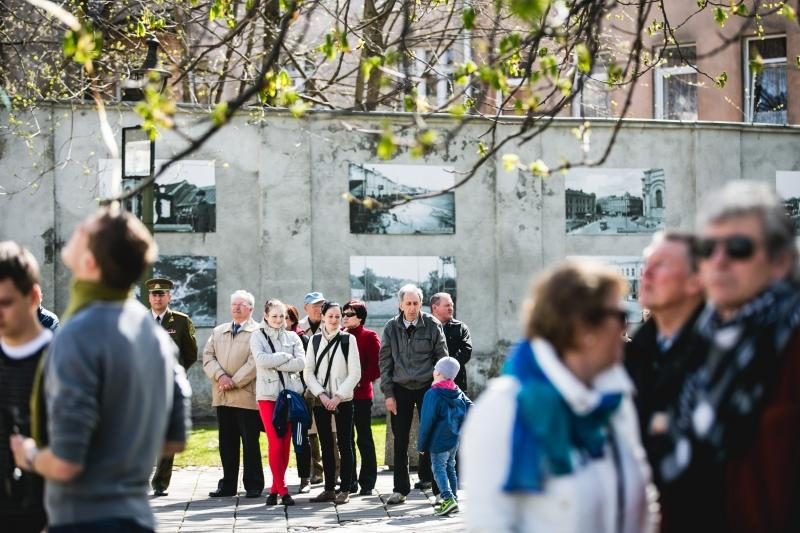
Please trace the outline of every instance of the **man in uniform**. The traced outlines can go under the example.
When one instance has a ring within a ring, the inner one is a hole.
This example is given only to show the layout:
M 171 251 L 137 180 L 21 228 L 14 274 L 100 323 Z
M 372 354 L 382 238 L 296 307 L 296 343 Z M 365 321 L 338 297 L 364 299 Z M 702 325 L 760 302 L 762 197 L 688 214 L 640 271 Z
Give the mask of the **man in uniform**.
M 187 372 L 196 361 L 198 351 L 194 326 L 189 316 L 169 308 L 173 284 L 170 280 L 163 278 L 154 278 L 146 281 L 146 287 L 149 292 L 150 311 L 155 321 L 165 329 L 179 349 L 179 362 Z M 157 467 L 151 483 L 155 496 L 166 496 L 171 477 L 174 455 L 167 455 L 162 457 Z
M 213 216 L 212 212 L 213 208 L 206 200 L 206 192 L 200 188 L 195 194 L 196 204 L 192 207 L 193 229 L 196 232 L 212 232 L 215 230 L 213 220 Z

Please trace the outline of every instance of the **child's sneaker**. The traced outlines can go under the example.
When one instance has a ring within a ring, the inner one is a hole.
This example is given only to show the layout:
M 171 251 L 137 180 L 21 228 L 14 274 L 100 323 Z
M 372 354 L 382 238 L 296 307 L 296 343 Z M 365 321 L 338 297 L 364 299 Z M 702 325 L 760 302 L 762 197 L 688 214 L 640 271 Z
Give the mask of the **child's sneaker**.
M 449 514 L 458 510 L 458 504 L 455 499 L 452 497 L 442 501 L 435 509 L 435 514 L 438 516 L 444 516 Z

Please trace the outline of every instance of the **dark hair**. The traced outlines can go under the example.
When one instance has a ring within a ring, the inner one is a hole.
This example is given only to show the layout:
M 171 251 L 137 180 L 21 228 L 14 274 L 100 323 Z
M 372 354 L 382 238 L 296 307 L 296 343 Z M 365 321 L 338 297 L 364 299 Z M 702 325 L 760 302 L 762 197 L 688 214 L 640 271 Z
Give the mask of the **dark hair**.
M 362 300 L 354 299 L 347 302 L 343 307 L 343 311 L 350 309 L 356 313 L 356 317 L 360 320 L 362 325 L 364 324 L 368 314 L 366 304 Z
M 29 295 L 35 284 L 39 284 L 39 267 L 35 258 L 29 250 L 12 241 L 0 242 L 0 280 L 10 279 L 15 287 L 24 295 Z
M 439 303 L 445 296 L 449 296 L 452 300 L 452 296 L 445 292 L 439 292 L 431 296 L 430 300 L 430 304 L 431 306 L 435 305 L 439 305 Z
M 296 327 L 299 322 L 299 311 L 295 306 L 291 305 L 287 305 L 286 308 L 287 318 L 293 322 Z
M 277 299 L 270 299 L 265 302 L 264 312 L 269 315 L 269 311 L 274 307 L 281 307 L 285 309 L 286 305 L 281 301 Z
M 669 242 L 679 243 L 685 246 L 687 253 L 687 258 L 691 272 L 697 272 L 699 268 L 699 261 L 700 257 L 699 250 L 699 240 L 695 234 L 689 232 L 677 230 L 666 230 L 656 234 L 653 239 L 654 244 L 660 239 Z
M 606 317 L 603 310 L 610 295 L 616 293 L 622 298 L 627 291 L 627 283 L 614 269 L 607 265 L 586 261 L 568 261 L 541 275 L 533 287 L 532 296 L 527 304 L 525 314 L 526 335 L 528 338 L 541 337 L 549 341 L 561 356 L 565 350 L 575 347 L 575 340 L 576 327 L 582 322 L 592 327 Z
M 144 225 L 133 215 L 116 207 L 101 208 L 93 217 L 88 227 L 88 247 L 100 269 L 102 282 L 112 288 L 125 289 L 130 288 L 142 275 L 147 267 L 155 261 L 157 254 L 157 248 L 152 237 Z
M 325 302 L 322 307 L 321 312 L 323 316 L 327 311 L 328 310 L 334 307 L 338 307 L 341 311 L 341 305 L 338 303 L 334 301 L 325 301 Z

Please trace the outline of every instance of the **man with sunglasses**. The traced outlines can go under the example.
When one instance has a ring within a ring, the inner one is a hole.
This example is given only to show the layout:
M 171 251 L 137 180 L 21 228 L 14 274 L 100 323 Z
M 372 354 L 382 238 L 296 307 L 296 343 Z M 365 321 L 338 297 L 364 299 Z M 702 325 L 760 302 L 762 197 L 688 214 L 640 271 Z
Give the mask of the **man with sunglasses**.
M 793 277 L 797 262 L 794 229 L 774 191 L 765 184 L 737 180 L 712 197 L 701 217 L 700 272 L 709 302 L 697 321 L 696 332 L 706 362 L 687 378 L 676 402 L 662 422 L 669 451 L 657 466 L 662 482 L 663 531 L 746 532 L 766 533 L 800 531 L 800 513 L 796 512 L 800 495 L 800 293 Z
M 187 372 L 191 366 L 196 362 L 198 350 L 195 335 L 195 328 L 191 319 L 188 315 L 175 311 L 169 307 L 172 297 L 173 282 L 165 278 L 154 278 L 146 281 L 145 285 L 149 293 L 150 310 L 154 320 L 165 329 L 179 350 L 179 362 Z M 154 474 L 151 484 L 155 497 L 166 496 L 171 478 L 174 455 L 166 455 L 161 458 Z
M 644 265 L 640 279 L 639 303 L 650 312 L 650 317 L 636 332 L 631 341 L 625 345 L 625 365 L 636 387 L 635 402 L 638 414 L 642 439 L 649 460 L 655 464 L 661 455 L 660 447 L 662 438 L 651 431 L 651 423 L 659 421 L 676 398 L 688 373 L 697 368 L 701 360 L 691 348 L 694 325 L 703 308 L 704 298 L 699 272 L 698 239 L 689 233 L 671 230 L 655 234 L 651 243 L 644 251 Z M 656 469 L 655 482 L 660 484 Z

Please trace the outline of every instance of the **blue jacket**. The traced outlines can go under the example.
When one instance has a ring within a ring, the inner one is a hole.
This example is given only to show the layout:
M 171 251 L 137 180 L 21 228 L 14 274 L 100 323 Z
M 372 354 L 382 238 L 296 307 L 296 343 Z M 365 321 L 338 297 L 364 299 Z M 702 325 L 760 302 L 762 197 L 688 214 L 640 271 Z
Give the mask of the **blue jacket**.
M 432 388 L 427 391 L 423 400 L 423 407 L 421 415 L 418 436 L 418 450 L 422 452 L 439 453 L 447 451 L 455 447 L 458 442 L 461 427 L 468 409 L 473 403 L 460 389 Z

